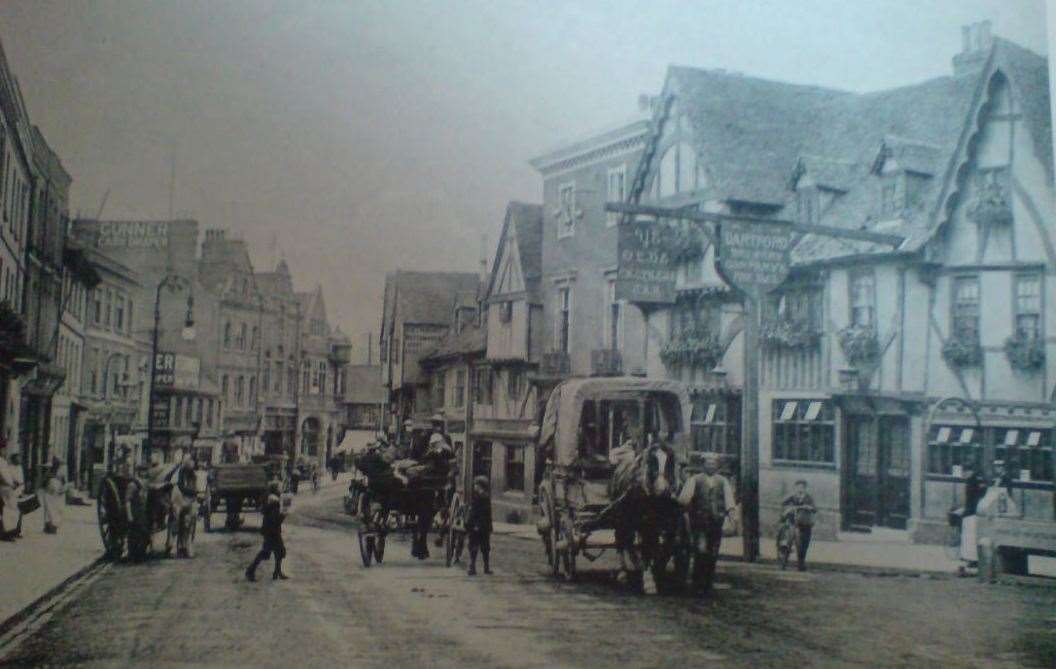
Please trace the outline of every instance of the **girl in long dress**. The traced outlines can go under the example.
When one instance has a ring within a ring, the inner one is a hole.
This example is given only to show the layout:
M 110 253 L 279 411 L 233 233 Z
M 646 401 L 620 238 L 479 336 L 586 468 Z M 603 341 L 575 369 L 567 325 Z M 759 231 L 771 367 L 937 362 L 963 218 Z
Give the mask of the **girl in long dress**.
M 55 456 L 51 463 L 49 474 L 40 492 L 44 514 L 44 532 L 50 534 L 56 534 L 61 523 L 63 507 L 65 503 L 66 481 L 61 471 L 61 461 Z

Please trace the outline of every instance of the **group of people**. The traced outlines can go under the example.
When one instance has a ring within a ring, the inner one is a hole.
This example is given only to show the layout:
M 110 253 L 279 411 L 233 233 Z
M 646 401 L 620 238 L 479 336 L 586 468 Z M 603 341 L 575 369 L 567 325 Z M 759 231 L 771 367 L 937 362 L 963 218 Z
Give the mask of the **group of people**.
M 59 458 L 53 458 L 41 479 L 39 488 L 33 493 L 26 493 L 20 453 L 16 451 L 7 456 L 7 444 L 0 439 L 0 541 L 12 542 L 22 538 L 23 515 L 39 508 L 43 508 L 43 533 L 48 534 L 57 534 L 62 521 L 63 509 L 66 503 L 67 482 Z

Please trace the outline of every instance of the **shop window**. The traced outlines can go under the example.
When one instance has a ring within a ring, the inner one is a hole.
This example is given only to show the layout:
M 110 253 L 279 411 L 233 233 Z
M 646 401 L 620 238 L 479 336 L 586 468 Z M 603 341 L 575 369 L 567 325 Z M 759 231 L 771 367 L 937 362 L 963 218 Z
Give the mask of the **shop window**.
M 728 456 L 738 456 L 740 451 L 740 401 L 720 397 L 713 397 L 699 396 L 694 398 L 691 418 L 692 438 L 692 448 L 697 453 L 715 453 Z
M 1016 277 L 1015 314 L 1014 330 L 1017 336 L 1030 340 L 1038 340 L 1041 336 L 1041 276 L 1036 274 L 1020 275 Z
M 485 476 L 490 482 L 491 478 L 492 443 L 488 441 L 484 441 L 473 444 L 473 461 L 472 466 L 473 476 Z
M 1042 430 L 1026 428 L 1000 428 L 994 430 L 994 460 L 1003 460 L 1007 472 L 1013 479 L 1025 481 L 1053 482 L 1053 447 L 1052 430 Z
M 505 474 L 505 490 L 513 492 L 524 492 L 524 474 L 525 470 L 524 453 L 524 448 L 519 446 L 511 445 L 506 445 L 506 451 Z
M 970 465 L 977 471 L 982 472 L 983 458 L 982 436 L 979 429 L 973 427 L 942 425 L 932 426 L 928 444 L 928 472 L 932 474 L 962 477 L 966 466 Z
M 490 367 L 479 367 L 474 370 L 474 400 L 477 404 L 490 405 L 493 400 L 493 373 Z
M 773 405 L 773 460 L 792 463 L 834 464 L 834 426 L 833 409 L 830 402 L 819 400 L 774 400 Z
M 436 373 L 434 378 L 433 395 L 433 403 L 434 407 L 441 408 L 445 406 L 446 400 L 445 371 L 441 370 Z
M 955 338 L 961 341 L 977 342 L 979 333 L 980 295 L 978 276 L 958 277 L 954 280 L 951 316 L 951 338 Z

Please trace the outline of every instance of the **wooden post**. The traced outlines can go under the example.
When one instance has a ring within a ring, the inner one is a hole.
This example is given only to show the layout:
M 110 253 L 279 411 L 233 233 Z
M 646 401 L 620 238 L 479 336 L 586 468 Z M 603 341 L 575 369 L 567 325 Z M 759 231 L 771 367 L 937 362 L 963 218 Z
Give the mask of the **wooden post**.
M 740 467 L 741 471 L 741 500 L 743 555 L 746 562 L 754 562 L 759 556 L 759 417 L 759 381 L 758 348 L 761 297 L 757 291 L 751 294 L 745 293 L 744 310 L 744 373 L 742 419 L 742 437 Z

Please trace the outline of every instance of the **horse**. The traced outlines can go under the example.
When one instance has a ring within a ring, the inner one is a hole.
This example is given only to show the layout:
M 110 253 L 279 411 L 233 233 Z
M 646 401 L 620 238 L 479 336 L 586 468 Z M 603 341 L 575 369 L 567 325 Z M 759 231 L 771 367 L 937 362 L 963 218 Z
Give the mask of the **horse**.
M 676 457 L 669 445 L 661 443 L 648 446 L 641 453 L 618 464 L 610 484 L 609 497 L 615 500 L 613 523 L 615 534 L 615 546 L 620 562 L 620 581 L 634 582 L 641 588 L 643 570 L 650 568 L 658 584 L 663 580 L 667 562 L 671 558 L 677 533 L 680 510 L 677 502 Z M 636 544 L 636 538 L 640 538 L 641 555 Z
M 192 465 L 183 461 L 150 484 L 135 478 L 131 481 L 126 492 L 129 512 L 129 524 L 140 527 L 145 534 L 146 547 L 152 546 L 154 531 L 167 530 L 165 549 L 166 557 L 173 554 L 173 537 L 176 541 L 176 557 L 193 557 L 193 534 L 197 516 L 197 478 Z

